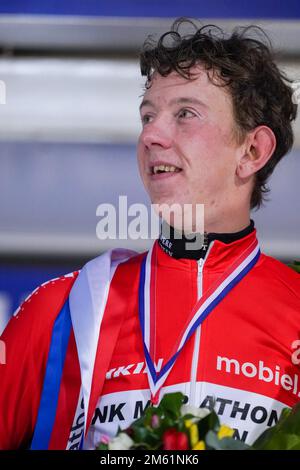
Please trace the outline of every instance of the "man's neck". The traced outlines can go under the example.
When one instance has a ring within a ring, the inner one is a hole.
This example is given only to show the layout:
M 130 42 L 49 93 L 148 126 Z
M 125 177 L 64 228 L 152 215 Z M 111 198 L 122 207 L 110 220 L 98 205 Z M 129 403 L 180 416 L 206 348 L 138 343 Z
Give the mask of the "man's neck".
M 254 223 L 252 220 L 245 226 L 242 229 L 231 232 L 227 231 L 221 232 L 204 232 L 204 234 L 199 234 L 198 238 L 194 238 L 197 244 L 194 244 L 195 248 L 193 246 L 193 240 L 187 237 L 170 226 L 166 222 L 162 222 L 159 239 L 158 241 L 161 248 L 169 255 L 177 259 L 183 258 L 199 260 L 200 258 L 204 258 L 210 243 L 215 240 L 219 240 L 226 244 L 231 243 L 248 235 L 254 230 Z M 199 240 L 201 240 L 201 243 L 199 247 Z
M 239 217 L 223 217 L 222 220 L 213 220 L 215 221 L 208 220 L 204 220 L 204 229 L 205 233 L 235 233 L 239 232 L 243 230 L 249 226 L 251 220 L 248 212 Z

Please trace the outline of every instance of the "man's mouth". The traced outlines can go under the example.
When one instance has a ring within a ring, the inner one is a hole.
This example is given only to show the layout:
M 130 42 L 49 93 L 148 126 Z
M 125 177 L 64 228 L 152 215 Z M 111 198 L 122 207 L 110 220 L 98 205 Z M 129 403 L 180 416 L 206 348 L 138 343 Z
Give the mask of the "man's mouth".
M 153 175 L 165 173 L 177 173 L 183 170 L 175 166 L 171 165 L 157 165 L 151 167 L 151 174 Z

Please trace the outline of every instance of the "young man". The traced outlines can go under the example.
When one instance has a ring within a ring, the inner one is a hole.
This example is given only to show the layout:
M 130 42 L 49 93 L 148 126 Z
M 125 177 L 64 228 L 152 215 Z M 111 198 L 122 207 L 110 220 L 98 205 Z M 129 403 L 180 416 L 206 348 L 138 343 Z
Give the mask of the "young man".
M 167 241 L 162 235 L 148 253 L 136 255 L 121 250 L 107 253 L 86 265 L 81 272 L 51 281 L 37 289 L 24 303 L 9 324 L 3 336 L 7 349 L 7 364 L 1 368 L 0 404 L 1 408 L 0 448 L 8 449 L 24 447 L 58 449 L 94 448 L 104 435 L 114 436 L 119 426 L 125 428 L 140 415 L 149 402 L 157 403 L 164 394 L 173 391 L 182 391 L 191 405 L 206 407 L 214 407 L 222 422 L 236 429 L 236 436 L 250 443 L 266 428 L 276 423 L 282 408 L 299 402 L 300 388 L 298 364 L 300 316 L 300 277 L 281 263 L 260 253 L 250 209 L 259 206 L 267 189 L 266 182 L 278 162 L 291 148 L 293 140 L 291 121 L 296 117 L 296 106 L 292 102 L 292 91 L 275 65 L 270 51 L 262 42 L 250 38 L 247 30 L 224 38 L 218 29 L 203 27 L 187 37 L 181 37 L 175 28 L 161 38 L 157 44 L 146 43 L 141 56 L 141 71 L 147 78 L 146 89 L 141 106 L 142 131 L 138 142 L 138 162 L 141 176 L 153 204 L 205 205 L 205 239 L 202 248 L 186 249 L 187 238 L 176 239 L 173 228 Z M 168 223 L 180 229 L 171 218 Z

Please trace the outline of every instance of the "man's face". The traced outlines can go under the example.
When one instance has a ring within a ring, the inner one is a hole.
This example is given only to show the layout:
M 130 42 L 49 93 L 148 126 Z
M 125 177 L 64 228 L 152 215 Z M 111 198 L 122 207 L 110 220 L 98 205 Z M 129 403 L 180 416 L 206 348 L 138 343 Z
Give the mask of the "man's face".
M 187 80 L 174 72 L 166 77 L 155 74 L 151 86 L 145 93 L 141 107 L 141 116 L 143 127 L 138 143 L 138 161 L 140 174 L 153 204 L 205 204 L 205 222 L 212 222 L 217 217 L 227 214 L 229 205 L 233 209 L 237 195 L 236 169 L 241 150 L 235 138 L 234 130 L 235 126 L 233 115 L 232 100 L 226 88 L 214 85 L 209 79 L 202 66 L 196 66 L 191 70 L 198 75 L 195 80 Z

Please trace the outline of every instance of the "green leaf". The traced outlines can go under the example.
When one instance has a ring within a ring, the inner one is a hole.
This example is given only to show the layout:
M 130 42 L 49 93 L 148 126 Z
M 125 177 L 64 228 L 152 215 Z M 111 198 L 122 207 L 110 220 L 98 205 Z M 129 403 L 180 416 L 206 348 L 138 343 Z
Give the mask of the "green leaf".
M 144 442 L 148 442 L 148 438 L 149 432 L 147 428 L 143 426 L 133 426 L 133 433 L 134 441 L 138 443 Z
M 97 446 L 96 450 L 108 450 L 108 445 L 103 443 L 100 443 L 98 447 Z
M 209 431 L 206 436 L 205 441 L 207 448 L 209 448 L 211 450 L 222 450 L 221 441 L 222 440 L 219 440 L 215 432 L 211 431 Z
M 260 448 L 260 450 L 300 450 L 300 435 L 288 434 L 282 432 L 278 432 L 273 434 L 271 438 L 264 443 L 263 447 Z
M 133 450 L 157 450 L 161 448 L 161 443 L 159 442 L 155 445 L 152 446 L 145 442 L 140 442 L 142 443 L 135 444 L 130 448 Z
M 220 422 L 218 417 L 214 409 L 211 413 L 204 418 L 199 421 L 198 424 L 199 440 L 204 440 L 206 435 L 209 431 L 216 431 L 218 430 L 220 426 Z
M 160 408 L 165 414 L 169 414 L 171 416 L 175 418 L 179 418 L 181 415 L 180 410 L 184 400 L 184 395 L 180 392 L 176 392 L 174 393 L 166 394 L 162 399 L 158 408 Z
M 209 431 L 207 434 L 205 441 L 207 446 L 210 450 L 249 450 L 252 448 L 240 440 L 239 440 L 231 438 L 232 437 L 225 437 L 221 439 L 218 438 L 217 433 L 213 431 Z
M 293 410 L 285 409 L 283 412 L 281 416 L 278 424 L 280 424 L 280 429 L 288 433 L 295 434 L 299 434 L 300 436 L 300 403 L 298 403 L 291 409 Z
M 222 450 L 250 450 L 251 448 L 250 446 L 241 441 L 240 440 L 229 437 L 225 437 L 219 440 L 220 444 Z
M 262 433 L 252 446 L 258 450 L 267 450 L 271 449 L 286 450 L 292 446 L 297 446 L 298 444 L 295 438 L 297 436 L 300 443 L 300 403 L 298 403 L 291 409 L 285 408 L 282 412 L 279 420 L 276 425 Z

